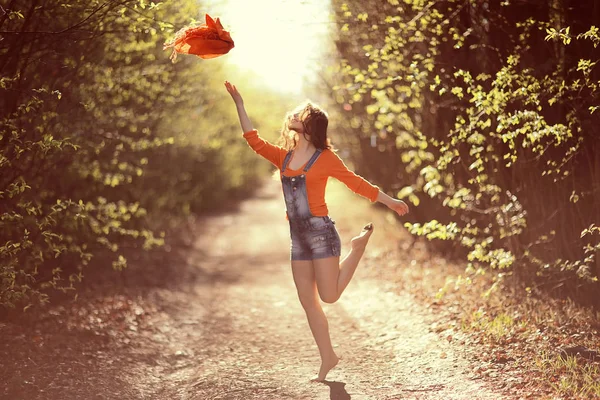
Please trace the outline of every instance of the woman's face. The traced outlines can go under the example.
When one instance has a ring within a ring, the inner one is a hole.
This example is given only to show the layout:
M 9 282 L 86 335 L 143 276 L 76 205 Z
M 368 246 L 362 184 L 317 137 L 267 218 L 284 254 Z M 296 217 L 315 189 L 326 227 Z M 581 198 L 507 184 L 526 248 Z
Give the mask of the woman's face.
M 299 133 L 303 133 L 304 129 L 302 122 L 302 114 L 304 114 L 300 111 L 296 111 L 290 116 L 288 124 L 289 131 L 290 129 Z

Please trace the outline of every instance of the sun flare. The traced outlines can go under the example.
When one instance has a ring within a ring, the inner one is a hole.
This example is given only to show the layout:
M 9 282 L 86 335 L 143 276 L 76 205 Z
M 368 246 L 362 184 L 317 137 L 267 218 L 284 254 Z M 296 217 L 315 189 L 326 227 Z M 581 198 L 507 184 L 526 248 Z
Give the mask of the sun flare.
M 330 18 L 329 2 L 288 0 L 232 0 L 224 1 L 212 0 L 207 2 L 206 10 L 219 17 L 230 32 L 235 43 L 235 47 L 226 57 L 226 62 L 251 71 L 261 78 L 270 88 L 289 93 L 300 93 L 305 82 L 309 82 L 315 79 L 320 67 L 326 44 L 329 38 Z

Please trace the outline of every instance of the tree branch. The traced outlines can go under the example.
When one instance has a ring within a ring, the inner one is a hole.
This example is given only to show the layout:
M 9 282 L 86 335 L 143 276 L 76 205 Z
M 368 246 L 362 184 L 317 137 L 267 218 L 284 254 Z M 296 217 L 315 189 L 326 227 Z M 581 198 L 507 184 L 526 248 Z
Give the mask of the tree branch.
M 0 34 L 43 34 L 54 35 L 63 34 L 73 30 L 86 23 L 89 19 L 111 3 L 110 1 L 104 3 L 91 12 L 88 16 L 79 22 L 71 26 L 60 31 L 0 31 Z

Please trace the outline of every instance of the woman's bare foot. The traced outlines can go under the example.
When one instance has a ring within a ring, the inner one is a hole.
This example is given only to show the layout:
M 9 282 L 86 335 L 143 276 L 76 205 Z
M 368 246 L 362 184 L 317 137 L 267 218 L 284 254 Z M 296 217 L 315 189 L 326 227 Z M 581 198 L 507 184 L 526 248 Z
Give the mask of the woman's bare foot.
M 351 245 L 353 250 L 359 250 L 365 249 L 367 244 L 370 237 L 373 232 L 373 224 L 369 222 L 363 229 L 358 236 L 351 239 Z
M 318 374 L 316 377 L 312 377 L 310 381 L 315 382 L 320 382 L 324 381 L 328 372 L 336 366 L 341 358 L 334 354 L 332 358 L 327 360 L 323 360 Z

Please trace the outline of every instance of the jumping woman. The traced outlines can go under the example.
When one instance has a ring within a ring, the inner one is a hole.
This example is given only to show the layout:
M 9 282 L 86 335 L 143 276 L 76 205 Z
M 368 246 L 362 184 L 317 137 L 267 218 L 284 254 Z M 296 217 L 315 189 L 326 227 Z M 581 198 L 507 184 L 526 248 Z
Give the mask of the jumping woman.
M 349 170 L 343 162 L 331 148 L 327 137 L 328 117 L 323 110 L 308 101 L 286 116 L 282 133 L 286 148 L 272 144 L 261 138 L 253 127 L 245 109 L 242 97 L 235 86 L 226 81 L 225 86 L 235 103 L 244 137 L 253 150 L 276 166 L 280 172 L 291 236 L 291 264 L 293 277 L 301 304 L 305 311 L 311 331 L 318 347 L 321 359 L 321 364 L 318 374 L 312 381 L 323 381 L 330 370 L 337 365 L 339 359 L 332 347 L 327 320 L 318 298 L 327 303 L 335 303 L 350 282 L 373 231 L 373 224 L 367 224 L 358 235 L 351 239 L 351 249 L 340 264 L 341 242 L 333 221 L 328 215 L 328 209 L 325 202 L 325 190 L 327 181 L 330 176 L 339 180 L 354 192 L 374 202 L 381 202 L 400 215 L 408 213 L 408 207 L 403 201 L 391 198 L 360 176 Z

